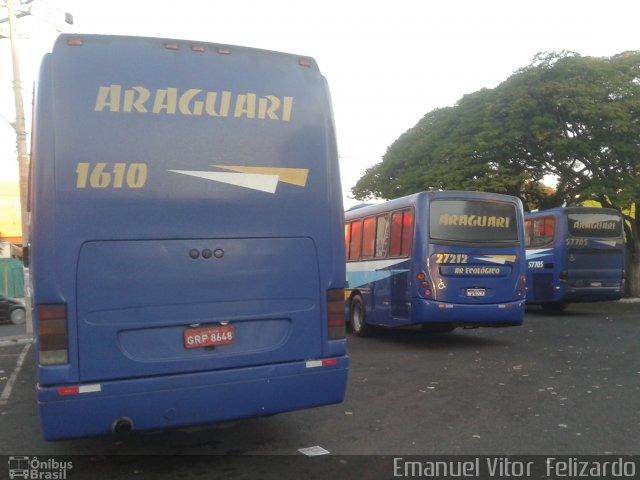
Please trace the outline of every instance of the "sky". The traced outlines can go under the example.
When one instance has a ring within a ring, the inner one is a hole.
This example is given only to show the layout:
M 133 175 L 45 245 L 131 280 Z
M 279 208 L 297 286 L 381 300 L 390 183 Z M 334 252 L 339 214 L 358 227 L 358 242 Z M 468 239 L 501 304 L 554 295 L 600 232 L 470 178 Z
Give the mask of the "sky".
M 195 0 L 182 2 L 157 0 L 33 0 L 33 15 L 18 20 L 20 39 L 18 44 L 26 108 L 30 109 L 32 88 L 42 54 L 51 48 L 58 29 L 68 32 L 154 36 L 247 46 L 314 57 L 328 81 L 332 96 L 338 143 L 345 208 L 358 202 L 350 197 L 350 190 L 368 167 L 380 162 L 388 147 L 402 134 L 432 110 L 453 105 L 465 95 L 486 88 L 494 88 L 520 68 L 527 66 L 538 52 L 569 50 L 584 56 L 608 57 L 629 50 L 640 50 L 640 2 L 628 0 L 610 0 L 606 2 L 586 2 L 582 0 L 396 0 L 392 1 L 330 0 L 315 2 L 296 0 Z M 0 181 L 17 178 L 15 134 L 7 122 L 14 119 L 11 59 L 8 39 L 0 39 Z M 74 25 L 64 25 L 61 12 L 70 12 L 74 18 Z M 5 17 L 6 10 L 0 7 L 0 19 Z

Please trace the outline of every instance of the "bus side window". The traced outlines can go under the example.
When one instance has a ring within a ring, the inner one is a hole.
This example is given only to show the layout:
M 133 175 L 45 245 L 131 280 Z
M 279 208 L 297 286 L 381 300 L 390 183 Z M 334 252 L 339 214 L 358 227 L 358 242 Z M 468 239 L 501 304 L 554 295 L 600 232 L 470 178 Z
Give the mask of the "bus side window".
M 363 236 L 361 258 L 372 258 L 374 255 L 375 240 L 376 226 L 376 217 L 371 217 L 364 220 L 363 225 Z
M 345 229 L 345 249 L 347 260 L 349 257 L 350 237 L 350 233 L 351 229 L 350 230 L 351 225 L 350 223 L 346 223 L 344 227 Z
M 532 241 L 532 220 L 525 220 L 525 247 L 527 248 L 531 247 Z
M 362 224 L 360 220 L 358 220 L 351 223 L 351 233 L 349 255 L 349 260 L 358 260 L 360 256 L 361 248 L 362 228 Z
M 401 256 L 409 256 L 411 252 L 411 246 L 413 235 L 412 236 L 413 217 L 413 213 L 411 209 L 408 209 L 403 211 L 403 220 L 402 241 Z
M 402 212 L 393 212 L 391 219 L 390 242 L 389 256 L 394 257 L 400 256 L 401 248 L 402 224 Z
M 390 234 L 388 215 L 381 215 L 377 217 L 376 240 L 375 258 L 382 258 L 387 256 L 389 248 L 389 232 Z
M 391 234 L 389 255 L 393 257 L 404 256 L 408 256 L 411 250 L 412 235 L 411 235 L 413 219 L 412 210 L 407 208 L 406 210 L 393 213 L 391 219 Z
M 534 219 L 532 247 L 538 247 L 550 244 L 554 239 L 555 219 L 552 217 L 542 217 L 544 218 Z

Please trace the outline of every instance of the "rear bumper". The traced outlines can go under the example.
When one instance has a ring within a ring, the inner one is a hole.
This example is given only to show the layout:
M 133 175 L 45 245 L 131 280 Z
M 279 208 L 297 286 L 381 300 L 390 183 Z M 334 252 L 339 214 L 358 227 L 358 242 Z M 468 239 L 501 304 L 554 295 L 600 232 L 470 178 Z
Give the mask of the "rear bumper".
M 604 301 L 617 300 L 623 297 L 624 293 L 624 287 L 565 287 L 563 300 L 570 302 L 589 302 Z
M 527 305 L 558 304 L 592 302 L 620 300 L 624 295 L 624 286 L 616 287 L 574 287 L 561 284 L 548 294 L 534 299 L 532 295 L 527 297 Z
M 522 325 L 524 318 L 525 304 L 523 300 L 498 304 L 461 304 L 445 303 L 413 298 L 412 305 L 412 317 L 416 323 L 428 325 L 448 325 L 476 327 L 483 326 L 513 326 Z
M 125 418 L 131 421 L 134 430 L 154 430 L 209 423 L 266 415 L 342 402 L 345 394 L 349 362 L 347 356 L 325 359 L 325 366 L 319 361 L 290 363 L 256 367 L 106 382 L 80 386 L 80 393 L 68 394 L 78 386 L 38 387 L 38 403 L 43 436 L 47 440 L 55 440 L 109 434 L 117 421 Z M 60 388 L 66 388 L 64 396 L 60 394 Z

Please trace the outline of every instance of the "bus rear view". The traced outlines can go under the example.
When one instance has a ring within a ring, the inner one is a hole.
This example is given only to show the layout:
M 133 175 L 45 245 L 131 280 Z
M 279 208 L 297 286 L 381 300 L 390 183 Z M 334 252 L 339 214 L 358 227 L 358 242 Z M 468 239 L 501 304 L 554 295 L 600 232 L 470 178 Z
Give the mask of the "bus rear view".
M 512 196 L 483 192 L 432 191 L 419 193 L 391 200 L 381 204 L 352 209 L 345 214 L 345 246 L 347 253 L 348 300 L 347 305 L 350 326 L 356 335 L 365 336 L 369 330 L 368 326 L 400 327 L 418 325 L 431 332 L 449 332 L 459 327 L 497 327 L 521 325 L 524 317 L 525 271 L 522 204 L 520 200 Z
M 525 272 L 524 268 L 523 215 L 520 200 L 512 196 L 477 192 L 443 192 L 430 198 L 429 213 L 428 249 L 424 252 L 425 266 L 418 275 L 423 274 L 426 281 L 426 288 L 418 288 L 414 305 L 436 324 L 471 327 L 478 326 L 498 326 L 521 325 L 524 317 Z
M 348 366 L 345 345 L 343 302 L 345 276 L 341 194 L 333 119 L 327 83 L 312 58 L 247 48 L 163 39 L 88 35 L 61 35 L 42 63 L 34 108 L 31 189 L 31 272 L 38 357 L 38 400 L 44 437 L 51 440 L 133 430 L 150 430 L 265 415 L 340 402 L 344 398 Z
M 568 303 L 618 300 L 624 295 L 625 253 L 623 219 L 620 213 L 614 209 L 572 206 L 555 208 L 525 214 L 528 276 L 531 280 L 527 294 L 527 304 L 541 306 L 546 310 L 554 311 L 563 310 Z

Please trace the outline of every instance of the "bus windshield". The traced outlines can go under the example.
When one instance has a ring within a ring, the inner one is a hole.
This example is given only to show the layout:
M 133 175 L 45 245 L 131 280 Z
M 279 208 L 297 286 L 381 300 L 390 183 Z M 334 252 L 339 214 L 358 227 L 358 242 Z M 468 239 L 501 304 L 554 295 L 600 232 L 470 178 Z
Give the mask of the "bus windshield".
M 443 199 L 432 201 L 430 205 L 430 238 L 435 241 L 458 241 L 470 243 L 518 242 L 518 228 L 516 208 L 513 204 L 473 200 L 455 200 Z
M 569 233 L 573 236 L 582 237 L 608 237 L 612 238 L 620 236 L 622 232 L 622 224 L 620 216 L 615 214 L 594 212 L 587 213 L 577 212 L 568 212 L 567 215 Z

